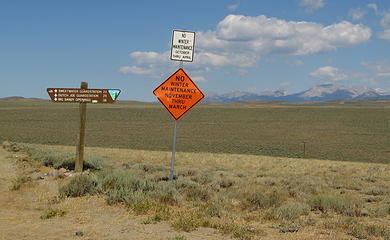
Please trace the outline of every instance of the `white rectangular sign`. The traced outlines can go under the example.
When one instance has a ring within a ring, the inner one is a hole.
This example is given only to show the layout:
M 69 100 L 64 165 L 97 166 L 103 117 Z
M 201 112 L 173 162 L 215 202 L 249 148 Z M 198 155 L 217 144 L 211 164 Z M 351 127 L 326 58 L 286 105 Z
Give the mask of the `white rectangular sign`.
M 193 61 L 193 57 L 195 38 L 195 32 L 186 31 L 178 30 L 173 30 L 172 40 L 171 51 L 171 60 L 182 61 L 192 62 Z

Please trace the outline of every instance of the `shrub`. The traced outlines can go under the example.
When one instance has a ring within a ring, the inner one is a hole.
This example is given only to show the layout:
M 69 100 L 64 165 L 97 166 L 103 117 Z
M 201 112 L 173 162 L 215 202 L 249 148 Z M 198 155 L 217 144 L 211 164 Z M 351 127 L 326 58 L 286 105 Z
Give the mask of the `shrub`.
M 289 201 L 291 202 L 287 202 L 275 210 L 275 214 L 277 218 L 285 220 L 293 220 L 303 215 L 307 215 L 308 214 L 310 210 L 310 206 L 305 203 L 295 202 Z
M 252 194 L 246 199 L 246 205 L 245 207 L 250 209 L 251 210 L 265 209 L 267 208 L 274 207 L 278 207 L 283 201 L 282 197 L 276 192 L 269 193 L 265 194 L 260 192 L 256 192 Z
M 150 196 L 157 200 L 159 202 L 168 205 L 178 205 L 180 200 L 179 201 L 180 198 L 179 193 L 175 187 L 175 184 L 171 182 L 159 182 L 156 186 L 155 190 L 150 193 Z
M 28 182 L 31 181 L 31 177 L 27 177 L 22 176 L 18 177 L 13 181 L 12 187 L 11 185 L 10 190 L 14 191 L 19 190 L 22 185 L 23 184 Z
M 69 183 L 63 186 L 59 189 L 60 195 L 62 197 L 78 197 L 88 195 L 94 195 L 102 191 L 101 190 L 101 189 L 97 179 L 96 176 L 92 175 L 79 175 L 75 177 L 69 182 Z
M 204 211 L 205 215 L 212 217 L 221 217 L 222 215 L 222 206 L 218 204 L 209 204 L 205 207 Z
M 19 145 L 15 143 L 8 141 L 4 141 L 2 144 L 3 148 L 8 151 L 11 152 L 19 152 L 21 149 Z
M 202 186 L 197 185 L 199 186 L 193 185 L 195 186 L 190 186 L 184 189 L 184 193 L 187 199 L 187 200 L 194 201 L 200 201 L 207 202 L 211 197 L 211 192 L 206 188 Z
M 143 196 L 143 197 L 144 200 L 140 200 L 143 198 L 138 198 L 136 199 L 137 201 L 132 202 L 128 204 L 128 207 L 134 211 L 138 214 L 145 214 L 152 208 L 152 204 L 146 199 L 144 197 L 146 195 L 140 195 Z
M 298 232 L 300 230 L 301 226 L 298 224 L 292 221 L 284 221 L 280 224 L 279 224 L 278 228 L 281 233 L 296 232 Z
M 223 177 L 218 183 L 221 188 L 227 188 L 231 187 L 236 183 L 234 179 L 232 178 Z
M 60 217 L 64 216 L 67 212 L 64 210 L 60 210 L 58 209 L 56 210 L 51 209 L 47 211 L 41 216 L 39 217 L 42 219 L 48 219 L 56 216 L 60 216 Z
M 143 179 L 139 177 L 132 171 L 120 171 L 116 172 L 108 173 L 101 175 L 101 181 L 102 187 L 104 191 L 108 191 L 112 189 L 120 190 L 123 189 L 128 192 L 137 192 L 135 191 L 147 192 L 153 190 L 155 187 L 156 183 Z
M 180 170 L 179 170 L 177 175 L 180 177 L 182 177 L 195 176 L 197 173 L 197 171 L 193 169 L 182 169 Z
M 191 177 L 191 180 L 198 183 L 202 185 L 205 185 L 211 183 L 213 181 L 214 177 L 210 172 L 203 172 L 198 175 L 195 175 Z
M 28 150 L 28 154 L 30 155 L 31 159 L 36 161 L 45 166 L 52 167 L 57 168 L 55 169 L 63 168 L 70 169 L 74 169 L 74 164 L 75 154 L 58 151 L 50 151 L 32 148 Z
M 328 212 L 326 211 L 332 210 L 340 214 L 347 216 L 361 216 L 361 203 L 349 196 L 333 195 L 319 194 L 321 195 L 315 195 L 311 196 L 307 199 L 307 203 L 311 208 L 313 210 L 319 210 L 323 212 Z
M 182 213 L 176 218 L 175 218 L 171 224 L 172 227 L 177 231 L 183 231 L 188 232 L 193 231 L 200 227 L 202 222 L 200 218 L 196 213 L 192 212 L 188 212 L 186 213 Z
M 376 196 L 380 195 L 384 195 L 387 191 L 384 187 L 377 186 L 374 186 L 370 187 L 363 192 L 364 194 Z
M 64 168 L 70 170 L 74 170 L 74 166 L 76 157 L 75 153 L 63 152 L 64 151 L 44 150 L 30 147 L 22 145 L 17 145 L 19 150 L 28 153 L 30 159 L 44 166 L 52 167 L 57 169 Z M 103 168 L 104 162 L 102 158 L 90 156 L 87 156 L 84 161 L 84 166 L 83 164 L 84 169 L 100 170 Z
M 369 209 L 369 214 L 370 216 L 379 217 L 384 217 L 390 214 L 390 204 L 380 204 L 379 206 L 375 206 L 375 207 Z
M 390 240 L 390 228 L 386 226 L 382 225 L 376 225 L 378 224 L 372 225 L 364 225 L 356 222 L 352 222 L 348 227 L 349 231 L 349 234 L 357 238 L 362 239 L 369 239 L 371 235 L 372 236 L 376 237 L 380 237 L 386 240 Z

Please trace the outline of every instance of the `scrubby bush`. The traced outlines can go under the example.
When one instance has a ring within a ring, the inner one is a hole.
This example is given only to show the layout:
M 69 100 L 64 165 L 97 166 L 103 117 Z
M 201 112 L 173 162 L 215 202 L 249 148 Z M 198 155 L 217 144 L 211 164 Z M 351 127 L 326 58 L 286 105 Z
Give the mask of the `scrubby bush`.
M 221 217 L 222 215 L 222 206 L 218 204 L 216 204 L 210 203 L 212 204 L 208 204 L 204 209 L 204 212 L 206 216 L 215 217 Z
M 264 209 L 272 207 L 276 207 L 280 206 L 283 201 L 283 198 L 276 192 L 268 193 L 257 192 L 253 193 L 248 196 L 244 205 L 245 208 L 252 210 Z
M 314 195 L 309 197 L 306 202 L 310 206 L 312 210 L 318 210 L 324 212 L 331 210 L 335 211 L 337 213 L 347 216 L 361 216 L 361 210 L 362 204 L 357 200 L 349 196 L 335 195 L 320 194 L 318 195 Z
M 178 205 L 180 201 L 180 195 L 176 188 L 174 183 L 172 182 L 159 182 L 156 186 L 155 190 L 151 192 L 150 193 L 149 195 L 160 203 L 168 205 Z
M 171 226 L 177 231 L 183 231 L 188 232 L 193 231 L 200 227 L 202 222 L 200 216 L 198 216 L 195 212 L 189 211 L 191 212 L 183 212 L 172 221 Z
M 309 205 L 305 203 L 289 201 L 285 203 L 274 211 L 277 218 L 285 220 L 293 220 L 303 215 L 307 215 L 308 214 L 310 210 L 310 206 Z
M 383 188 L 385 187 L 375 186 L 373 186 L 368 188 L 362 192 L 368 195 L 378 196 L 379 195 L 385 195 L 383 194 L 387 193 L 387 189 Z
M 63 186 L 59 189 L 60 195 L 62 197 L 78 197 L 88 195 L 94 195 L 102 191 L 99 183 L 98 180 L 95 175 L 79 175 L 75 177 L 69 182 L 69 183 Z
M 75 153 L 71 153 L 62 151 L 50 150 L 45 150 L 28 146 L 23 144 L 19 144 L 11 143 L 10 146 L 12 151 L 18 150 L 25 153 L 29 156 L 28 159 L 41 165 L 58 169 L 63 168 L 70 170 L 74 170 L 75 161 L 76 157 Z M 104 162 L 102 158 L 91 156 L 87 156 L 84 160 L 84 166 L 83 164 L 84 169 L 100 170 L 104 167 Z

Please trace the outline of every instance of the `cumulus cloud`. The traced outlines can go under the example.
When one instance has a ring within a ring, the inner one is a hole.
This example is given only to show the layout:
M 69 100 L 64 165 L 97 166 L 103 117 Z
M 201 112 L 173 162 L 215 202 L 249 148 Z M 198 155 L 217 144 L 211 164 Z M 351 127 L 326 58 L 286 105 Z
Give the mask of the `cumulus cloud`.
M 374 13 L 378 13 L 378 8 L 377 4 L 373 3 L 369 3 L 368 5 L 367 3 L 367 7 L 372 9 L 376 12 Z
M 327 26 L 311 22 L 307 22 L 287 21 L 275 18 L 269 18 L 263 15 L 255 17 L 239 15 L 229 15 L 217 25 L 217 31 L 210 31 L 198 34 L 198 43 L 201 48 L 205 48 L 217 50 L 224 49 L 231 49 L 231 51 L 248 52 L 255 52 L 261 55 L 309 55 L 334 50 L 340 47 L 345 47 L 352 46 L 367 41 L 371 36 L 371 30 L 367 27 L 360 24 L 355 25 L 346 21 Z
M 387 61 L 380 61 L 376 62 L 362 62 L 362 65 L 366 67 L 368 69 L 373 73 L 372 78 L 379 79 L 386 78 L 390 78 L 390 63 Z
M 390 29 L 386 29 L 382 32 L 378 33 L 378 37 L 382 39 L 390 41 Z
M 311 13 L 312 13 L 325 6 L 325 2 L 322 0 L 301 0 L 299 4 L 300 6 L 304 8 L 306 12 Z
M 140 75 L 144 75 L 151 74 L 153 70 L 149 69 L 136 66 L 124 66 L 120 68 L 119 71 L 120 72 L 124 74 L 128 74 L 130 73 Z
M 390 41 L 390 10 L 386 11 L 381 11 L 375 3 L 371 3 L 367 5 L 367 7 L 373 9 L 376 15 L 381 17 L 379 24 L 380 24 L 384 31 L 377 33 L 378 38 Z
M 341 70 L 335 67 L 329 66 L 323 66 L 325 67 L 321 67 L 315 71 L 310 73 L 310 76 L 318 78 L 331 80 L 336 81 L 344 80 L 348 79 L 348 75 Z
M 390 41 L 390 12 L 384 12 L 380 15 L 382 15 L 382 19 L 380 20 L 380 24 L 383 28 L 383 32 L 378 33 L 378 37 L 382 39 Z
M 365 14 L 366 14 L 366 12 L 359 8 L 354 8 L 356 9 L 350 9 L 349 11 L 349 15 L 352 19 L 356 21 L 361 20 L 363 19 Z
M 207 82 L 207 81 L 204 77 L 200 76 L 194 76 L 196 77 L 191 77 L 192 80 L 196 82 Z
M 239 3 L 235 3 L 237 4 L 231 4 L 227 6 L 228 10 L 233 11 L 234 11 L 239 7 Z
M 253 16 L 235 15 L 227 15 L 221 22 L 219 22 L 215 30 L 202 31 L 197 32 L 196 47 L 196 51 L 194 55 L 194 62 L 188 65 L 188 69 L 198 72 L 214 67 L 234 66 L 240 68 L 246 68 L 255 65 L 258 61 L 264 57 L 277 55 L 292 56 L 300 56 L 317 54 L 335 50 L 338 48 L 351 47 L 369 40 L 371 36 L 371 30 L 366 26 L 359 24 L 353 24 L 347 21 L 343 21 L 338 23 L 326 26 L 314 22 L 294 21 L 288 21 L 276 18 L 270 18 L 263 15 L 252 17 Z M 129 53 L 134 66 L 123 67 L 119 70 L 123 73 L 142 74 L 161 74 L 167 71 L 176 68 L 178 64 L 169 59 L 170 51 L 162 53 L 154 52 L 144 52 L 138 51 Z
M 323 79 L 336 81 L 345 80 L 349 80 L 353 79 L 355 80 L 359 80 L 363 82 L 368 82 L 372 84 L 377 84 L 381 81 L 385 80 L 385 81 L 390 79 L 390 62 L 386 60 L 381 61 L 371 62 L 362 62 L 361 65 L 365 67 L 369 71 L 349 71 L 344 69 L 340 69 L 332 66 L 326 66 L 318 68 L 316 71 L 309 73 L 310 76 Z

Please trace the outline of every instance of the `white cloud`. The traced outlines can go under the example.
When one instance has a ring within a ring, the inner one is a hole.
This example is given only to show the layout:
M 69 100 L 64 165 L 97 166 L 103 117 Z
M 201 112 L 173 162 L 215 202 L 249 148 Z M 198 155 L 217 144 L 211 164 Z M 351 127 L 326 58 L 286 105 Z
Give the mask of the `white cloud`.
M 383 15 L 382 20 L 381 18 L 380 24 L 383 28 L 387 29 L 390 28 L 390 12 L 384 12 Z
M 390 63 L 387 61 L 380 61 L 376 62 L 362 62 L 363 67 L 364 66 L 372 72 L 371 77 L 375 79 L 390 78 Z
M 237 4 L 231 4 L 227 6 L 228 10 L 233 11 L 234 11 L 239 7 L 239 3 L 235 3 Z
M 361 65 L 365 67 L 369 71 L 360 72 L 354 71 L 350 71 L 330 66 L 319 67 L 316 71 L 310 73 L 309 75 L 313 77 L 330 80 L 336 81 L 345 80 L 358 80 L 362 82 L 373 84 L 377 84 L 384 80 L 390 80 L 390 63 L 387 59 L 382 61 L 370 62 L 362 62 Z
M 390 29 L 387 29 L 382 32 L 378 33 L 378 37 L 382 39 L 390 41 Z
M 239 15 L 229 15 L 217 25 L 217 31 L 210 31 L 198 34 L 198 40 L 199 47 L 217 51 L 225 49 L 229 49 L 236 52 L 254 52 L 261 55 L 309 55 L 334 50 L 340 47 L 349 47 L 367 41 L 371 36 L 371 30 L 367 27 L 360 24 L 355 25 L 346 21 L 327 26 L 311 22 L 305 22 L 287 21 L 274 18 L 269 18 L 263 15 L 255 17 Z
M 372 9 L 376 12 L 374 13 L 378 13 L 378 8 L 377 4 L 373 3 L 369 3 L 368 5 L 367 3 L 367 7 Z
M 352 19 L 356 21 L 361 20 L 363 19 L 365 14 L 367 14 L 363 10 L 359 8 L 354 8 L 356 9 L 350 9 L 349 11 L 349 15 Z
M 326 26 L 313 22 L 286 21 L 281 19 L 272 18 L 262 15 L 256 17 L 239 15 L 228 15 L 223 20 L 218 23 L 216 30 L 200 31 L 197 34 L 194 58 L 194 63 L 188 64 L 188 68 L 199 74 L 209 71 L 210 67 L 215 67 L 234 66 L 240 68 L 245 68 L 253 66 L 261 59 L 268 56 L 282 55 L 287 56 L 296 56 L 311 55 L 334 50 L 344 47 L 351 47 L 369 40 L 371 36 L 371 30 L 366 26 L 359 24 L 353 24 L 347 21 L 343 21 L 332 25 Z M 169 59 L 170 51 L 162 53 L 145 51 L 145 52 L 136 51 L 129 54 L 132 60 L 133 66 L 122 67 L 120 71 L 124 73 L 141 74 L 165 74 L 179 65 Z M 302 63 L 297 62 L 298 65 Z
M 378 33 L 378 37 L 382 39 L 390 41 L 390 12 L 383 12 L 382 14 L 381 12 L 382 18 L 380 21 L 380 24 L 383 28 L 383 32 Z
M 348 79 L 348 75 L 341 70 L 335 67 L 329 66 L 323 66 L 325 67 L 321 67 L 315 71 L 310 73 L 310 76 L 323 79 L 327 79 L 335 81 L 345 80 Z
M 124 74 L 128 74 L 130 73 L 140 75 L 145 75 L 150 74 L 152 73 L 152 69 L 149 69 L 136 66 L 124 66 L 120 68 L 119 72 L 123 73 Z
M 207 82 L 207 81 L 204 77 L 200 76 L 194 76 L 196 77 L 191 77 L 192 80 L 196 82 Z
M 306 12 L 311 13 L 312 13 L 325 6 L 325 2 L 322 0 L 301 0 L 299 4 L 300 6 L 304 8 Z
M 377 34 L 378 38 L 390 41 L 390 10 L 386 11 L 381 11 L 375 3 L 371 3 L 367 5 L 367 7 L 373 9 L 375 13 L 377 16 L 381 16 L 381 19 L 379 23 L 383 29 L 383 31 L 378 33 Z

